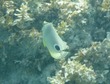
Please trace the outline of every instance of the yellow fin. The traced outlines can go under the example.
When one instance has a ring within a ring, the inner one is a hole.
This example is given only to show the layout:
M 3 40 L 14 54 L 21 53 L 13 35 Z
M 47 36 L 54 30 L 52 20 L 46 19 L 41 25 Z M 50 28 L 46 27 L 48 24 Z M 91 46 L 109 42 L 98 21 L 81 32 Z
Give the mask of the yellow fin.
M 43 39 L 43 44 L 45 48 L 46 46 L 46 44 L 44 40 Z

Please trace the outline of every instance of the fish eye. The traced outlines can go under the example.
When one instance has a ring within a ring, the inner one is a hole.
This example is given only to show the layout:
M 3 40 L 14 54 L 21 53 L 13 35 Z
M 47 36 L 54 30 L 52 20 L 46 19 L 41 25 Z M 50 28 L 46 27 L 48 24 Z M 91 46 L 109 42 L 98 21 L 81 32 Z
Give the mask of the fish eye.
M 60 51 L 60 49 L 59 45 L 55 44 L 54 47 L 57 51 Z

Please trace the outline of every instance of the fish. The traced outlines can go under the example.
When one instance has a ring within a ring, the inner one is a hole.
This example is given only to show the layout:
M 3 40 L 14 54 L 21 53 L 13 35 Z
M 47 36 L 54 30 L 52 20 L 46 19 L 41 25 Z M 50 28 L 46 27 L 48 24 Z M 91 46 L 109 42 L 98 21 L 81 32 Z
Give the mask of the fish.
M 55 59 L 61 59 L 65 57 L 66 57 L 69 52 L 67 51 L 69 48 L 66 42 L 61 39 L 57 32 L 57 31 L 51 22 L 44 22 L 44 27 L 43 25 L 42 31 L 43 35 L 42 35 L 44 47 L 48 47 L 47 48 L 51 56 Z

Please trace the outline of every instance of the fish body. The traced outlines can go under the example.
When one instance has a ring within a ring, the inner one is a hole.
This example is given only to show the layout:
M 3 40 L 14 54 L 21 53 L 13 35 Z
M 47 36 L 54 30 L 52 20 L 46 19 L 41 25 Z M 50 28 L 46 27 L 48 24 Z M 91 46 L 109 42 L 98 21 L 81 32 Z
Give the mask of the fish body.
M 66 43 L 66 42 L 63 41 L 60 37 L 56 31 L 56 30 L 53 25 L 54 24 L 46 22 L 43 27 L 42 29 L 43 35 L 43 41 L 44 47 L 45 45 L 48 49 L 52 57 L 56 59 L 61 59 L 61 58 L 66 56 L 68 53 L 69 52 L 64 51 L 69 48 Z

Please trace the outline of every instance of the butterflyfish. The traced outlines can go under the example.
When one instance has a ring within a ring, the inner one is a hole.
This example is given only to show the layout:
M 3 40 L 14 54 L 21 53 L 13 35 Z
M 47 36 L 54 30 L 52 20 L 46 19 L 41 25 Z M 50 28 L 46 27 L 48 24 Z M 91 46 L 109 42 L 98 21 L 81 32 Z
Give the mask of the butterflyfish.
M 68 52 L 66 50 L 69 48 L 66 42 L 61 39 L 57 32 L 52 23 L 46 22 L 45 21 L 43 28 L 42 27 L 43 39 L 43 43 L 45 47 L 47 47 L 48 50 L 51 56 L 56 59 L 60 59 L 67 56 Z

